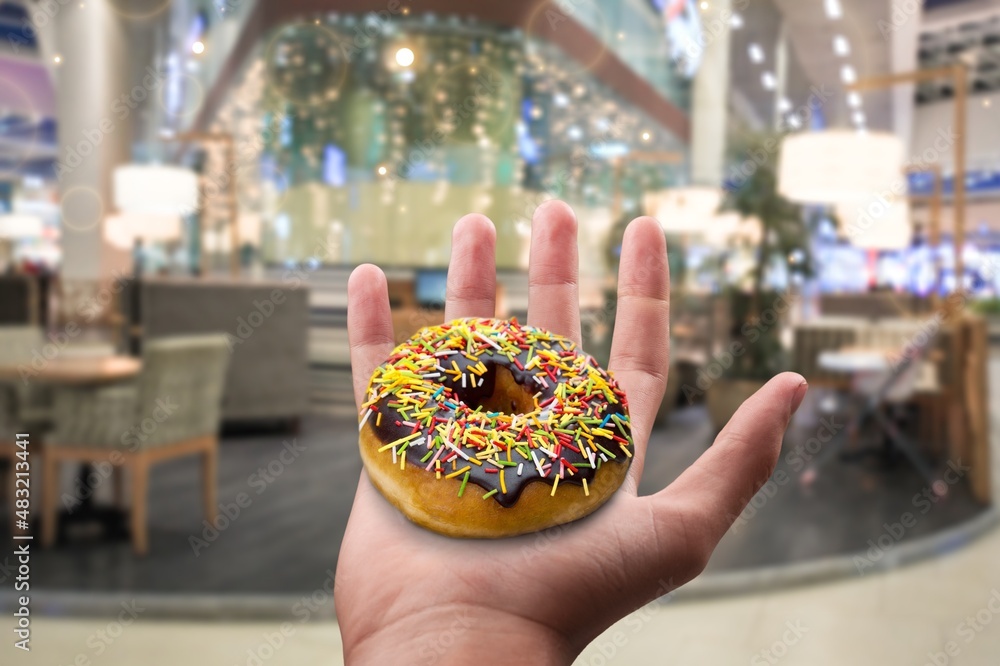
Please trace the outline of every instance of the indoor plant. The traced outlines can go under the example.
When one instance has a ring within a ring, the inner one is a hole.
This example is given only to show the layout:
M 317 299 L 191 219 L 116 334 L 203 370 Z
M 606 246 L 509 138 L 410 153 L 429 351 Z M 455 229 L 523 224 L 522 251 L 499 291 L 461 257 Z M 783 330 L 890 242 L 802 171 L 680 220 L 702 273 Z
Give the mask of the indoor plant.
M 802 209 L 780 195 L 777 186 L 777 159 L 780 137 L 773 135 L 748 135 L 736 141 L 731 156 L 733 166 L 721 210 L 738 212 L 742 218 L 760 220 L 759 242 L 749 274 L 727 289 L 730 306 L 730 344 L 724 352 L 726 359 L 720 359 L 722 370 L 706 389 L 706 400 L 712 424 L 720 430 L 741 404 L 770 378 L 788 367 L 787 355 L 779 337 L 783 316 L 795 303 L 792 296 L 769 289 L 767 285 L 768 270 L 784 264 L 790 278 L 795 275 L 804 276 L 810 274 L 809 233 Z

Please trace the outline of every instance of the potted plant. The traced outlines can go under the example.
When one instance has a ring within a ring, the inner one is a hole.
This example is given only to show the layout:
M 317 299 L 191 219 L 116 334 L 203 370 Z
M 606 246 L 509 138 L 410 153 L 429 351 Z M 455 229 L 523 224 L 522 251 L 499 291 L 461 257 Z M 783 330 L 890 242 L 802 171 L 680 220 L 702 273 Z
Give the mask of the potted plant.
M 738 141 L 732 152 L 735 178 L 728 182 L 721 210 L 738 212 L 742 218 L 759 220 L 758 243 L 752 267 L 739 283 L 727 288 L 731 320 L 730 343 L 722 352 L 723 357 L 711 360 L 720 367 L 707 375 L 711 382 L 706 390 L 706 401 L 711 421 L 716 429 L 721 429 L 744 401 L 773 376 L 787 368 L 789 359 L 780 339 L 782 320 L 795 301 L 792 296 L 769 289 L 766 283 L 769 269 L 785 268 L 789 277 L 810 275 L 809 230 L 800 207 L 778 194 L 776 166 L 780 137 L 773 135 L 751 135 Z

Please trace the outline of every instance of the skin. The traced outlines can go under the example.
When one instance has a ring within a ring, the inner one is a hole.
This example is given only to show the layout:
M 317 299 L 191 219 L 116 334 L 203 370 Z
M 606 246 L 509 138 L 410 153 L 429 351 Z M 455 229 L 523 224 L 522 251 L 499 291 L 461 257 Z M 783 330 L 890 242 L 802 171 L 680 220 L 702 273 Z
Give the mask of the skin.
M 802 377 L 791 372 L 777 376 L 744 404 L 705 454 L 670 485 L 652 496 L 636 496 L 649 434 L 666 385 L 669 362 L 669 279 L 664 235 L 657 220 L 645 217 L 632 221 L 625 235 L 619 275 L 618 305 L 610 367 L 629 398 L 636 453 L 628 477 L 613 499 L 589 518 L 538 534 L 498 541 L 459 540 L 440 536 L 407 522 L 362 475 L 341 550 L 336 579 L 335 600 L 347 664 L 468 664 L 531 663 L 568 664 L 601 632 L 632 611 L 698 576 L 721 538 L 775 469 L 784 431 L 808 388 Z M 576 218 L 568 205 L 554 200 L 537 208 L 532 225 L 528 324 L 543 327 L 580 341 Z M 445 321 L 461 317 L 495 316 L 495 228 L 485 216 L 468 214 L 454 228 Z M 355 397 L 360 405 L 370 375 L 395 346 L 385 276 L 376 266 L 362 265 L 350 276 L 348 314 Z

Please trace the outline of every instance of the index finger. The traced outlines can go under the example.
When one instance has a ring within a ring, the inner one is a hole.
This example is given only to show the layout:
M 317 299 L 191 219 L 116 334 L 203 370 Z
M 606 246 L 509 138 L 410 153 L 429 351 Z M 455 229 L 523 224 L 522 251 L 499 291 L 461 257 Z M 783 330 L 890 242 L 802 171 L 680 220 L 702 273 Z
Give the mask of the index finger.
M 389 355 L 395 346 L 392 320 L 385 275 L 377 266 L 366 264 L 357 267 L 350 276 L 348 284 L 348 329 L 353 382 L 356 404 L 360 409 L 369 380 L 374 371 Z

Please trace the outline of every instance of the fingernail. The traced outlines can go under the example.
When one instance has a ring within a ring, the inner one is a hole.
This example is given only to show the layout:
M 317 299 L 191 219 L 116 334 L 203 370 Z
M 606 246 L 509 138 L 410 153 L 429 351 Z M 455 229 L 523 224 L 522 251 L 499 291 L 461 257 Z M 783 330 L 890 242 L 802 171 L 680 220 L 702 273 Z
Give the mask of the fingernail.
M 808 390 L 808 383 L 804 380 L 796 389 L 791 402 L 791 414 L 795 414 L 800 406 Z

